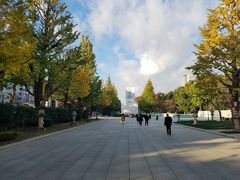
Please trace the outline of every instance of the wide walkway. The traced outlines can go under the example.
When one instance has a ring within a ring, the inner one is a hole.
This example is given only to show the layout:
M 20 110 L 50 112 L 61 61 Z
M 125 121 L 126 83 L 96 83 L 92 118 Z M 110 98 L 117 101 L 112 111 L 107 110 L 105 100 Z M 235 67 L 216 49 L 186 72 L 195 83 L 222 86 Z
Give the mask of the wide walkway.
M 92 180 L 112 179 L 121 180 L 134 179 L 138 180 L 167 179 L 187 179 L 191 180 L 206 179 L 213 180 L 228 179 L 240 179 L 240 142 L 236 140 L 209 133 L 196 130 L 177 125 L 173 125 L 173 136 L 167 136 L 164 128 L 162 119 L 158 120 L 151 120 L 149 127 L 141 127 L 137 125 L 135 119 L 127 119 L 125 126 L 120 125 L 117 120 L 103 120 L 89 125 L 65 132 L 6 149 L 0 151 L 0 180 L 24 179 L 61 180 L 65 179 L 68 180 L 87 179 Z

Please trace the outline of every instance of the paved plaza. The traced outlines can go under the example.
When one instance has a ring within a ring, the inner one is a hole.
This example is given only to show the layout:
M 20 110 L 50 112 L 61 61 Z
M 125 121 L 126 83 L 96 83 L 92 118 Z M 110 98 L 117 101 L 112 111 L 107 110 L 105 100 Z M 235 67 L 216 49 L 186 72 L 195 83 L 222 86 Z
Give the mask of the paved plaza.
M 79 179 L 100 180 L 108 179 L 109 180 L 146 180 L 159 179 L 163 180 L 176 179 L 187 179 L 191 180 L 206 179 L 213 180 L 228 179 L 240 179 L 240 142 L 237 140 L 177 125 L 173 125 L 173 132 L 172 136 L 167 136 L 165 130 L 162 119 L 157 120 L 150 120 L 150 126 L 146 127 L 137 125 L 135 119 L 127 119 L 126 123 L 123 127 L 117 120 L 104 120 L 71 130 L 66 131 L 19 145 L 0 150 L 0 180 L 7 180 L 17 179 L 26 180 L 30 179 L 55 180 L 75 180 Z

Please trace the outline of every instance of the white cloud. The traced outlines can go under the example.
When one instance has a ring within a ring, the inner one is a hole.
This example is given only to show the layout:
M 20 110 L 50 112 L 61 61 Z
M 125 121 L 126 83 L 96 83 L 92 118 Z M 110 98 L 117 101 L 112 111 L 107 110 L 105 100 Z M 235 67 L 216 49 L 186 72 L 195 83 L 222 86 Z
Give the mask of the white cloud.
M 116 72 L 111 76 L 116 76 L 117 82 L 115 82 L 121 94 L 121 100 L 124 96 L 124 88 L 128 86 L 135 86 L 137 90 L 137 94 L 140 94 L 147 80 L 151 78 L 157 91 L 167 91 L 177 87 L 180 83 L 181 76 L 186 72 L 184 67 L 192 63 L 193 52 L 193 44 L 198 39 L 199 33 L 198 27 L 206 21 L 207 9 L 216 6 L 218 0 L 209 1 L 203 0 L 141 0 L 96 0 L 91 3 L 91 12 L 88 17 L 89 26 L 96 41 L 104 41 L 104 37 L 116 37 L 118 40 L 115 45 L 127 51 L 124 53 L 113 48 L 113 51 L 119 55 L 119 65 L 111 72 Z M 124 55 L 128 52 L 134 55 L 135 58 L 129 59 Z
M 139 74 L 145 75 L 149 75 L 156 74 L 159 70 L 158 64 L 153 60 L 155 59 L 150 58 L 147 54 L 143 54 L 145 55 L 142 55 L 140 62 L 140 65 Z
M 97 64 L 97 68 L 101 70 L 106 70 L 106 64 L 102 63 L 98 63 L 100 64 Z

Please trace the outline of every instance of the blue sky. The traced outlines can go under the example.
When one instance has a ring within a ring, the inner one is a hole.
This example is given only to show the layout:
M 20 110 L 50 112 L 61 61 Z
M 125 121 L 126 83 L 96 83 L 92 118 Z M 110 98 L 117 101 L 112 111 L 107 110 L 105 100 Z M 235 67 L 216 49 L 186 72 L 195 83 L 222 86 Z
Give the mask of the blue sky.
M 148 0 L 62 0 L 68 4 L 68 9 L 73 15 L 74 21 L 79 25 L 75 28 L 82 33 L 90 36 L 96 56 L 96 61 L 98 65 L 98 72 L 101 77 L 106 79 L 109 74 L 113 82 L 117 88 L 121 101 L 125 102 L 125 87 L 135 87 L 136 91 L 136 95 L 140 95 L 147 80 L 151 78 L 156 92 L 167 92 L 176 88 L 180 85 L 181 77 L 185 74 L 190 74 L 185 69 L 185 67 L 194 63 L 195 59 L 193 53 L 194 49 L 193 44 L 200 41 L 199 27 L 203 25 L 206 21 L 207 15 L 207 9 L 216 7 L 220 0 Z

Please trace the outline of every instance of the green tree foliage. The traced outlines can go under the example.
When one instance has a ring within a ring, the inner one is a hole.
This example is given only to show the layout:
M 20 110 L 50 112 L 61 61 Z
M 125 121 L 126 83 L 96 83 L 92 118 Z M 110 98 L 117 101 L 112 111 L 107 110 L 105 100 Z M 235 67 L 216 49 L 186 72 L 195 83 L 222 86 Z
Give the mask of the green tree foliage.
M 67 107 L 70 103 L 74 104 L 74 102 L 78 101 L 78 105 L 82 106 L 90 106 L 93 100 L 93 95 L 96 99 L 97 95 L 96 93 L 102 88 L 100 87 L 98 88 L 99 90 L 96 90 L 96 82 L 98 82 L 98 76 L 96 76 L 96 66 L 95 57 L 90 40 L 88 36 L 82 36 L 81 41 L 79 46 L 74 49 L 70 49 L 68 53 L 66 54 L 66 58 L 71 61 L 71 65 L 69 71 L 65 71 L 64 74 L 65 78 L 64 85 L 58 89 L 59 90 L 55 93 L 55 97 L 59 100 L 64 102 L 64 107 Z
M 4 83 L 9 81 L 14 83 L 22 77 L 26 72 L 27 67 L 28 63 L 32 61 L 32 54 L 35 47 L 35 40 L 32 35 L 32 28 L 29 22 L 29 17 L 27 12 L 28 8 L 28 4 L 22 0 L 1 0 L 0 3 L 0 86 L 2 87 Z
M 192 113 L 194 112 L 201 107 L 204 102 L 204 98 L 200 92 L 200 90 L 196 85 L 194 81 L 192 81 L 190 82 L 184 86 L 177 88 L 174 92 L 174 99 L 177 106 L 177 109 L 185 113 Z
M 230 106 L 229 98 L 230 100 L 230 95 L 226 87 L 225 88 L 222 84 L 215 80 L 217 78 L 223 78 L 223 76 L 219 77 L 215 77 L 219 75 L 215 75 L 208 76 L 204 76 L 198 77 L 200 78 L 196 80 L 196 84 L 198 88 L 200 91 L 201 96 L 205 98 L 204 99 L 205 105 L 206 105 L 208 110 L 214 109 L 219 111 L 220 119 L 222 119 L 220 110 L 224 109 L 228 109 Z
M 239 115 L 240 107 L 239 97 L 240 81 L 240 60 L 239 56 L 240 52 L 239 38 L 240 32 L 240 0 L 221 0 L 221 4 L 217 7 L 215 9 L 211 9 L 209 14 L 207 23 L 201 28 L 202 42 L 198 45 L 196 45 L 197 51 L 196 50 L 197 62 L 193 66 L 189 67 L 193 72 L 198 77 L 215 74 L 221 74 L 225 76 L 225 78 L 217 78 L 215 79 L 227 88 L 228 88 L 231 95 L 231 103 L 232 115 L 235 126 L 236 129 L 240 129 L 240 113 Z
M 96 73 L 96 66 L 95 55 L 93 51 L 93 47 L 91 42 L 88 36 L 82 36 L 82 40 L 79 47 L 80 51 L 81 58 L 84 60 L 84 64 L 80 68 L 84 69 L 88 72 L 87 75 L 88 75 L 85 79 L 89 80 L 88 81 L 88 83 L 89 93 L 82 97 L 81 96 L 81 101 L 84 105 L 87 110 L 90 110 L 92 104 L 96 104 L 97 101 L 98 103 L 97 99 L 99 99 L 99 95 L 101 91 L 101 83 Z
M 143 92 L 140 98 L 139 104 L 139 108 L 140 112 L 147 112 L 145 113 L 153 112 L 155 107 L 157 103 L 155 96 L 153 85 L 151 81 L 152 80 L 148 80 L 147 84 L 146 84 Z
M 120 112 L 121 108 L 121 103 L 118 97 L 118 95 L 117 91 L 115 87 L 112 83 L 110 78 L 109 76 L 106 82 L 103 87 L 102 91 L 102 95 L 103 113 L 109 115 L 110 115 L 116 112 Z
M 65 77 L 63 71 L 69 71 L 69 66 L 71 66 L 71 61 L 66 61 L 69 59 L 64 59 L 64 55 L 67 49 L 66 48 L 70 45 L 77 39 L 79 34 L 73 30 L 74 26 L 72 22 L 72 17 L 70 12 L 66 11 L 67 5 L 64 3 L 62 3 L 58 0 L 53 1 L 49 0 L 34 0 L 29 2 L 30 7 L 29 12 L 33 29 L 34 37 L 36 41 L 36 47 L 34 51 L 33 62 L 29 64 L 29 69 L 28 73 L 29 75 L 26 79 L 25 84 L 28 90 L 28 85 L 33 86 L 33 92 L 28 91 L 34 96 L 35 104 L 37 108 L 42 104 L 58 89 L 63 85 L 63 80 Z

